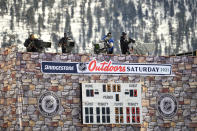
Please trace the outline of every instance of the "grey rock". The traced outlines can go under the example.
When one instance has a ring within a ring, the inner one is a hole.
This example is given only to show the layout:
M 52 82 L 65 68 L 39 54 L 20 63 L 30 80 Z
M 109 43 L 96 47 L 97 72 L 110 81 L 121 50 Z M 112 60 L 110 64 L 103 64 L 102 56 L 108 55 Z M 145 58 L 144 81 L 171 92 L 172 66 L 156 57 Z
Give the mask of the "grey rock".
M 147 131 L 154 131 L 153 127 L 149 127 L 148 129 L 147 127 Z
M 23 104 L 28 104 L 28 99 L 29 98 L 25 97 L 23 99 Z
M 68 96 L 69 92 L 62 92 L 62 96 Z
M 181 92 L 180 95 L 182 97 L 186 97 L 188 95 L 184 92 Z
M 40 95 L 40 91 L 38 90 L 34 91 L 33 92 L 33 96 L 39 96 Z
M 183 112 L 183 115 L 184 117 L 190 115 L 190 110 L 189 109 L 185 109 Z
M 150 121 L 149 126 L 156 126 L 158 124 L 155 122 L 151 122 Z
M 144 116 L 144 119 L 146 122 L 150 122 L 151 121 L 151 117 L 149 116 Z
M 196 93 L 192 95 L 192 99 L 197 99 L 197 93 Z
M 154 128 L 154 131 L 162 131 L 158 126 Z
M 64 128 L 66 127 L 62 128 L 62 131 L 69 131 L 69 128 Z
M 147 107 L 142 107 L 142 111 L 143 113 L 147 113 L 148 111 Z
M 161 119 L 157 119 L 157 123 L 159 124 L 163 124 L 165 122 Z
M 44 85 L 38 85 L 37 84 L 36 89 L 40 89 L 44 88 Z
M 41 126 L 41 131 L 49 131 L 48 127 L 46 126 Z
M 100 126 L 99 129 L 99 131 L 106 131 L 106 127 L 102 126 Z
M 73 122 L 71 121 L 65 121 L 64 123 L 64 127 L 66 125 L 72 125 Z
M 57 127 L 56 131 L 62 131 L 62 128 L 61 127 Z
M 80 109 L 76 108 L 72 110 L 72 116 L 75 116 L 79 114 L 79 110 Z
M 40 128 L 36 127 L 33 127 L 33 131 L 40 131 Z
M 36 125 L 43 125 L 44 123 L 44 121 L 36 121 Z
M 38 115 L 30 115 L 30 118 L 34 121 L 38 121 Z
M 197 105 L 197 100 L 191 100 L 191 106 L 196 107 Z
M 69 129 L 69 131 L 77 131 L 75 126 L 70 126 Z
M 121 61 L 125 60 L 125 57 L 118 57 L 118 60 Z
M 15 91 L 9 91 L 10 96 L 11 95 L 14 95 Z M 1 93 L 0 92 L 0 94 L 1 94 Z
M 76 91 L 75 90 L 71 90 L 69 93 L 70 96 L 75 96 L 76 95 Z
M 183 126 L 184 124 L 184 122 L 179 122 L 175 125 L 178 126 Z

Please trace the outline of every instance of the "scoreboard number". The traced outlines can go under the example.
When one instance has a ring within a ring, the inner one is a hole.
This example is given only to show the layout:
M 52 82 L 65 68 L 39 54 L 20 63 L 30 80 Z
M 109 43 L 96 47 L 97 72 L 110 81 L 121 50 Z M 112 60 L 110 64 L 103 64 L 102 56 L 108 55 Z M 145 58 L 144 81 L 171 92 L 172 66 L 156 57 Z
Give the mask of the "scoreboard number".
M 142 122 L 142 116 L 141 95 L 141 84 L 137 83 L 82 83 L 82 108 L 83 124 L 141 124 Z

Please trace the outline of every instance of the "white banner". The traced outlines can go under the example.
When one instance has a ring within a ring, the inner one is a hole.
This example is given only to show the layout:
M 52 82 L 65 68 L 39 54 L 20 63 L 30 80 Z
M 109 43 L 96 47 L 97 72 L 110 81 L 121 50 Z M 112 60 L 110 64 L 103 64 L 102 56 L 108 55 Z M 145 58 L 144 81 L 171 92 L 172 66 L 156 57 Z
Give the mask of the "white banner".
M 97 74 L 127 74 L 144 75 L 172 75 L 172 66 L 168 64 L 151 64 L 131 63 L 127 64 L 123 63 L 112 63 L 112 61 L 106 62 L 107 61 L 99 62 L 95 61 L 97 60 L 93 60 L 88 63 L 81 63 L 77 64 L 77 71 L 78 73 Z

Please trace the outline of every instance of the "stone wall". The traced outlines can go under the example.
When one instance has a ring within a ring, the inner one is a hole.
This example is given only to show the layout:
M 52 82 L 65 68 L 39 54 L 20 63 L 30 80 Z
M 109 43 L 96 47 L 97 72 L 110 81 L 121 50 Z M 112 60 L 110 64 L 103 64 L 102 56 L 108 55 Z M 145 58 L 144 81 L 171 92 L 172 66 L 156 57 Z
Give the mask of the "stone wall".
M 95 131 L 100 130 L 100 131 L 111 130 L 123 131 L 140 130 L 144 131 L 149 130 L 185 130 L 197 131 L 197 57 L 174 57 L 154 56 L 106 55 L 73 54 L 41 53 L 36 53 L 18 52 L 17 48 L 14 46 L 10 48 L 1 49 L 0 54 L 0 64 L 1 68 L 0 81 L 0 130 L 23 130 L 27 131 L 32 130 L 37 131 L 41 130 L 78 131 L 86 131 L 91 130 Z M 79 82 L 100 83 L 114 82 L 125 83 L 142 83 L 142 91 L 143 123 L 140 125 L 83 125 L 81 115 L 81 94 Z M 172 64 L 173 72 L 173 76 L 161 76 L 117 75 L 104 75 L 62 74 L 43 74 L 41 71 L 41 61 L 72 62 L 88 62 L 94 58 L 99 61 L 110 60 L 114 62 L 131 63 L 151 63 Z M 53 91 L 61 100 L 62 107 L 60 111 L 56 116 L 51 118 L 43 117 L 38 110 L 37 103 L 39 96 L 46 91 Z M 156 106 L 157 100 L 161 93 L 169 93 L 174 95 L 178 101 L 178 111 L 175 117 L 171 119 L 165 119 L 159 115 Z

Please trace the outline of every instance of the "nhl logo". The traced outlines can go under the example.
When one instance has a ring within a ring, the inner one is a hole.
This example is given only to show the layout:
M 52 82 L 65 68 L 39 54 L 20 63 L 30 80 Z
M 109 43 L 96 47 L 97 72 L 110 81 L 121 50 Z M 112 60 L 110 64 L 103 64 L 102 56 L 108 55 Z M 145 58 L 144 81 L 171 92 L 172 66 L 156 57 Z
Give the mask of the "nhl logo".
M 159 99 L 157 102 L 157 109 L 159 113 L 159 114 L 165 118 L 171 118 L 175 116 L 177 112 L 178 108 L 178 103 L 176 99 L 173 95 L 169 94 L 163 94 Z
M 86 63 L 79 63 L 78 68 L 80 71 L 86 71 L 87 67 Z
M 39 97 L 38 102 L 38 106 L 40 113 L 46 117 L 52 117 L 57 114 L 60 108 L 60 99 L 52 92 L 46 92 L 44 93 Z

